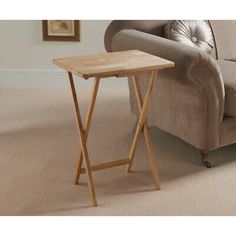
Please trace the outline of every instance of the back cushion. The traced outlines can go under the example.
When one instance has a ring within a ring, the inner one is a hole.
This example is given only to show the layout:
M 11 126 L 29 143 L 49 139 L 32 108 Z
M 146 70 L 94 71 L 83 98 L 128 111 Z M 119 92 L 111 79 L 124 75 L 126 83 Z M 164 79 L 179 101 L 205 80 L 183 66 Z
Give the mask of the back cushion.
M 236 60 L 236 20 L 230 20 L 232 21 L 224 20 L 213 20 L 215 21 L 210 21 L 211 25 L 214 35 L 217 47 L 218 55 L 219 59 Z

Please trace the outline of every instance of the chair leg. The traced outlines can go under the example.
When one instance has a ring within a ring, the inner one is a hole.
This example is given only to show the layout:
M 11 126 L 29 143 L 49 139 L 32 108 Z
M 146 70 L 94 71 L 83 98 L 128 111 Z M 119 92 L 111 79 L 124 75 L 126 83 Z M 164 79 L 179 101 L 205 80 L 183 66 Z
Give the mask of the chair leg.
M 206 167 L 207 168 L 211 168 L 211 163 L 207 160 L 208 156 L 208 150 L 201 150 L 200 152 L 202 159 L 202 165 Z

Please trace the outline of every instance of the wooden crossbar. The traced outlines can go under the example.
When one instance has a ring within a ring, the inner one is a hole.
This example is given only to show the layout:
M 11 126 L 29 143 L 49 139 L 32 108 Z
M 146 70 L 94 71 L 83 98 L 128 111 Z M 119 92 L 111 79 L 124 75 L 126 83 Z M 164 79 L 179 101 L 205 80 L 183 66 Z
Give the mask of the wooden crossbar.
M 104 163 L 92 166 L 90 166 L 90 170 L 93 171 L 97 171 L 103 169 L 112 168 L 110 167 L 115 167 L 127 164 L 131 161 L 127 158 L 124 159 L 122 159 L 114 161 Z M 86 173 L 86 169 L 85 168 L 81 168 L 80 172 L 81 174 Z

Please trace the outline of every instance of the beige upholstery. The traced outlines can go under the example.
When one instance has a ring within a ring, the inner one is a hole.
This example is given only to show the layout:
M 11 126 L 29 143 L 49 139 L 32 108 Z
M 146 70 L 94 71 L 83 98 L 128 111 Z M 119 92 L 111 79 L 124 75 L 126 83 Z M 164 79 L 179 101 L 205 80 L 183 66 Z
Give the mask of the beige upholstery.
M 234 62 L 227 61 L 223 60 L 219 60 L 218 63 L 221 69 L 221 71 L 223 78 L 225 89 L 225 105 L 224 114 L 230 116 L 236 116 L 236 63 Z
M 229 21 L 231 20 L 224 20 L 226 21 L 221 20 L 217 20 L 215 21 L 211 21 L 211 23 L 212 29 L 214 34 L 217 47 L 218 55 L 219 59 L 236 59 L 236 30 L 235 28 L 236 22 L 235 20 Z
M 215 43 L 211 55 L 209 55 L 198 49 L 164 38 L 164 27 L 168 21 L 113 21 L 106 31 L 105 38 L 105 44 L 107 51 L 115 51 L 133 49 L 137 49 L 174 61 L 176 65 L 176 68 L 165 70 L 159 72 L 157 82 L 150 107 L 148 118 L 152 124 L 176 136 L 200 149 L 207 150 L 212 150 L 224 145 L 230 144 L 236 142 L 236 119 L 233 117 L 225 117 L 224 114 L 231 112 L 235 113 L 232 109 L 235 99 L 231 104 L 224 102 L 232 100 L 232 96 L 229 100 L 228 87 L 233 85 L 226 81 L 234 80 L 227 68 L 230 67 L 233 75 L 235 70 L 236 63 L 227 61 L 227 62 L 217 61 L 218 57 L 222 58 L 222 55 L 235 56 L 227 51 L 229 47 L 235 47 L 235 41 L 229 40 L 221 43 L 220 51 Z M 233 22 L 215 21 L 208 23 L 215 33 L 215 27 L 218 35 L 220 32 L 219 23 L 225 34 L 229 23 L 229 29 L 232 30 Z M 137 114 L 137 103 L 136 105 L 132 84 L 129 84 L 131 109 L 134 114 Z M 146 85 L 145 80 L 141 80 L 143 91 Z M 214 43 L 218 41 L 213 33 L 214 39 Z M 223 54 L 224 49 L 228 52 Z M 236 20 L 234 23 L 236 30 Z M 226 135 L 226 131 L 231 133 Z

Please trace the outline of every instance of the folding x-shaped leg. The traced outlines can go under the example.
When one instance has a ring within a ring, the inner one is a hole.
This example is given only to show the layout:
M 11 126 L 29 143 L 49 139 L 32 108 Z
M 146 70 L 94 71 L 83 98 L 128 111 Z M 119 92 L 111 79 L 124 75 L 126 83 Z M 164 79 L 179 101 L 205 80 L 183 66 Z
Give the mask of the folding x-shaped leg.
M 146 117 L 147 108 L 151 98 L 151 94 L 154 84 L 155 81 L 157 77 L 157 70 L 153 70 L 155 71 L 152 71 L 151 76 L 149 80 L 148 87 L 145 95 L 144 102 L 143 101 L 142 97 L 138 80 L 136 76 L 134 74 L 132 77 L 135 92 L 139 109 L 140 113 L 134 137 L 129 156 L 130 161 L 128 165 L 127 171 L 130 172 L 133 161 L 139 138 L 140 138 L 141 130 L 144 129 L 144 135 L 146 146 L 148 152 L 148 156 L 154 179 L 154 182 L 156 189 L 160 189 L 160 183 L 159 176 L 155 159 L 153 155 L 153 152 L 151 140 L 149 132 L 148 125 Z
M 97 201 L 96 196 L 93 179 L 92 177 L 90 163 L 88 155 L 88 152 L 86 144 L 87 139 L 92 117 L 92 115 L 94 108 L 95 102 L 100 80 L 99 78 L 95 78 L 94 86 L 92 92 L 91 98 L 87 114 L 85 123 L 85 127 L 83 127 L 78 102 L 75 88 L 72 74 L 68 71 L 68 76 L 69 78 L 74 106 L 74 108 L 78 130 L 80 136 L 81 150 L 79 156 L 79 161 L 77 174 L 76 179 L 76 183 L 78 183 L 80 174 L 80 172 L 82 165 L 83 160 L 84 162 L 85 168 L 88 180 L 89 187 L 90 191 L 93 201 L 94 206 L 97 206 Z
M 97 202 L 93 179 L 92 176 L 92 171 L 94 171 L 112 167 L 122 165 L 128 165 L 128 171 L 130 171 L 133 161 L 139 138 L 140 138 L 141 130 L 144 129 L 144 135 L 150 163 L 154 179 L 154 182 L 157 189 L 160 189 L 159 177 L 155 160 L 153 156 L 151 141 L 146 118 L 146 114 L 148 105 L 150 101 L 152 89 L 157 75 L 157 70 L 152 71 L 148 86 L 145 97 L 143 102 L 141 94 L 140 87 L 136 76 L 132 77 L 136 94 L 138 105 L 140 111 L 140 115 L 135 134 L 131 148 L 129 158 L 123 159 L 118 160 L 100 164 L 99 165 L 91 166 L 90 163 L 86 144 L 90 127 L 97 94 L 100 78 L 95 78 L 88 109 L 84 127 L 81 119 L 80 111 L 75 88 L 72 73 L 68 72 L 68 76 L 70 83 L 73 101 L 76 120 L 78 130 L 80 138 L 81 149 L 79 154 L 79 158 L 75 183 L 78 184 L 79 180 L 80 174 L 85 173 L 87 174 L 88 181 L 89 187 L 93 201 L 94 206 L 97 206 Z M 83 161 L 85 168 L 82 168 Z

